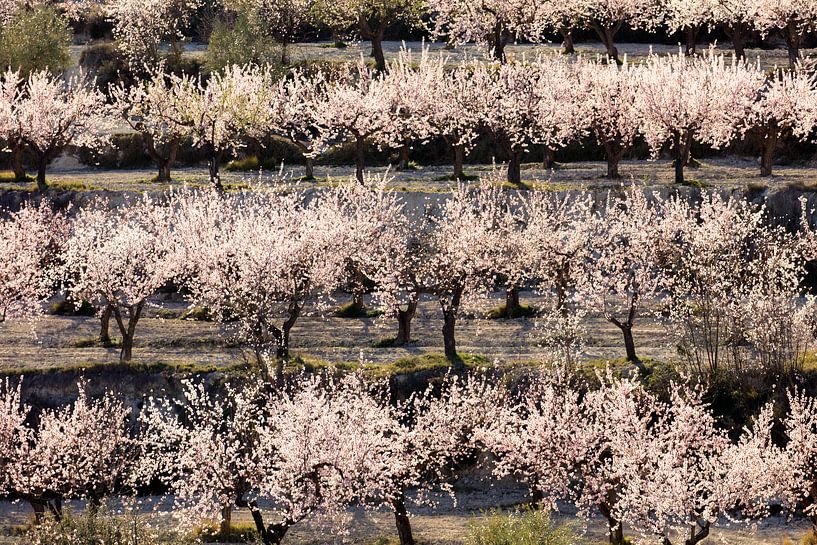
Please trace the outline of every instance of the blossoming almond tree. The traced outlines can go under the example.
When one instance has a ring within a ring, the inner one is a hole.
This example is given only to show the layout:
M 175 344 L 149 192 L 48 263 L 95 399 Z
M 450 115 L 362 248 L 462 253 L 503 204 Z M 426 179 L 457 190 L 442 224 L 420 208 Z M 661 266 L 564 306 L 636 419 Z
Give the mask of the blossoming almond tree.
M 19 102 L 23 97 L 19 91 L 23 84 L 23 79 L 19 72 L 7 71 L 2 76 L 0 83 L 0 140 L 11 153 L 11 166 L 17 181 L 25 181 L 26 173 L 23 163 L 24 142 L 15 117 L 19 107 Z
M 320 134 L 320 147 L 327 147 L 351 140 L 354 145 L 355 153 L 356 178 L 361 184 L 364 180 L 365 154 L 365 141 L 380 132 L 390 125 L 392 118 L 390 113 L 397 110 L 395 105 L 398 95 L 398 90 L 388 82 L 387 78 L 359 62 L 355 68 L 345 68 L 341 76 L 329 83 L 325 96 L 315 104 L 315 122 Z
M 343 249 L 335 245 L 342 235 L 343 224 L 336 224 L 337 215 L 322 212 L 320 195 L 308 202 L 302 192 L 277 193 L 247 192 L 223 198 L 221 203 L 213 201 L 213 194 L 192 192 L 178 200 L 175 242 L 184 270 L 180 269 L 182 280 L 191 290 L 194 301 L 211 309 L 216 317 L 235 318 L 236 335 L 251 347 L 259 365 L 274 372 L 279 380 L 282 376 L 284 363 L 289 357 L 290 333 L 308 301 L 317 302 L 318 294 L 328 294 L 340 283 L 344 268 Z
M 757 98 L 752 105 L 752 110 L 746 120 L 758 133 L 761 144 L 761 176 L 771 176 L 774 156 L 780 138 L 788 134 L 800 140 L 807 140 L 817 125 L 817 79 L 802 70 L 794 70 L 788 72 L 776 71 L 761 89 Z
M 174 116 L 169 122 L 183 128 L 183 134 L 191 139 L 195 146 L 207 153 L 210 183 L 219 192 L 224 190 L 219 175 L 219 165 L 225 153 L 241 148 L 246 138 L 259 134 L 266 130 L 269 124 L 268 116 L 269 112 L 267 96 L 271 91 L 272 85 L 268 68 L 231 66 L 210 76 L 206 83 L 201 77 L 195 78 L 191 76 L 174 77 L 172 86 L 170 110 Z
M 388 31 L 400 23 L 410 27 L 420 24 L 425 11 L 425 3 L 418 0 L 318 0 L 314 8 L 319 20 L 331 28 L 351 33 L 371 42 L 372 48 L 371 53 L 374 58 L 377 71 L 381 72 L 386 69 L 386 62 L 383 50 L 383 42 Z
M 35 72 L 30 75 L 23 86 L 19 89 L 20 99 L 15 102 L 14 120 L 17 137 L 35 154 L 37 163 L 37 188 L 46 189 L 46 170 L 49 163 L 69 145 L 84 146 L 94 149 L 106 142 L 108 138 L 106 131 L 110 124 L 109 108 L 106 104 L 105 97 L 80 75 L 65 80 L 60 77 L 50 75 L 46 72 Z
M 659 24 L 662 16 L 659 2 L 652 0 L 578 0 L 570 4 L 575 13 L 573 17 L 584 26 L 593 30 L 597 35 L 606 49 L 607 57 L 617 63 L 621 62 L 618 51 L 615 45 L 615 36 L 625 24 L 635 28 L 642 28 L 650 30 Z
M 641 126 L 641 122 L 636 109 L 639 92 L 639 81 L 631 64 L 625 63 L 621 67 L 594 62 L 587 62 L 579 65 L 578 76 L 580 82 L 578 96 L 584 115 L 576 117 L 587 124 L 597 143 L 603 147 L 607 161 L 607 177 L 612 179 L 620 177 L 619 164 L 623 156 L 632 146 Z
M 53 293 L 53 288 L 58 279 L 57 271 L 61 254 L 68 235 L 68 223 L 63 214 L 53 212 L 48 201 L 43 201 L 37 206 L 27 203 L 19 210 L 15 212 L 4 211 L 0 224 L 0 323 L 9 318 L 35 316 L 41 313 L 44 300 Z
M 494 0 L 479 2 L 469 2 L 465 0 L 430 0 L 427 5 L 432 13 L 434 25 L 434 36 L 446 36 L 449 43 L 455 45 L 473 42 L 487 47 L 493 58 L 501 62 L 506 60 L 505 48 L 511 40 L 525 38 L 535 41 L 541 41 L 544 29 L 536 25 L 546 18 L 540 12 L 547 10 L 550 6 L 548 2 L 530 2 L 526 0 Z
M 131 128 L 142 136 L 146 152 L 156 164 L 158 168 L 157 181 L 169 181 L 171 177 L 170 171 L 175 160 L 178 149 L 184 134 L 184 128 L 178 124 L 179 118 L 172 95 L 174 88 L 166 76 L 156 73 L 151 78 L 129 87 L 123 85 L 110 87 L 110 91 L 114 104 L 114 108 Z
M 47 508 L 58 520 L 62 515 L 61 501 L 66 498 L 85 498 L 94 507 L 99 506 L 103 498 L 114 492 L 126 480 L 136 453 L 136 446 L 130 436 L 128 418 L 131 411 L 113 393 L 107 392 L 101 398 L 91 399 L 87 392 L 87 383 L 80 382 L 78 399 L 60 408 L 44 410 L 39 416 L 37 425 L 20 434 L 24 440 L 16 447 L 16 459 L 11 468 L 10 485 L 13 496 L 31 502 L 39 521 Z
M 664 144 L 669 143 L 674 151 L 675 165 L 675 183 L 684 184 L 684 167 L 688 161 L 690 147 L 694 139 L 717 148 L 727 144 L 743 129 L 742 122 L 751 109 L 753 101 L 764 81 L 762 72 L 742 62 L 727 63 L 725 58 L 710 53 L 701 58 L 687 58 L 681 54 L 664 57 L 651 56 L 639 72 L 640 91 L 636 105 L 637 114 L 642 123 L 642 132 L 654 155 L 658 154 Z
M 170 220 L 166 209 L 146 198 L 120 209 L 109 209 L 107 203 L 101 202 L 80 211 L 72 222 L 72 231 L 63 256 L 65 263 L 64 277 L 69 295 L 75 302 L 92 301 L 102 308 L 109 307 L 122 336 L 120 361 L 125 362 L 132 359 L 136 327 L 151 296 L 174 277 L 173 261 L 169 256 L 171 249 L 169 231 Z
M 426 260 L 422 261 L 419 277 L 423 290 L 434 295 L 439 300 L 443 316 L 444 355 L 460 369 L 465 365 L 457 355 L 455 333 L 456 322 L 465 299 L 486 292 L 490 282 L 499 245 L 493 242 L 498 233 L 490 228 L 502 213 L 499 196 L 502 190 L 497 186 L 472 189 L 460 185 L 455 193 L 443 205 L 439 215 L 432 217 L 427 227 L 430 233 L 430 250 Z
M 646 370 L 637 355 L 633 333 L 635 322 L 644 300 L 660 294 L 665 285 L 662 275 L 661 260 L 661 246 L 654 241 L 659 215 L 641 189 L 632 189 L 621 198 L 610 196 L 602 213 L 594 224 L 598 230 L 590 238 L 590 257 L 579 285 L 579 292 L 583 302 L 601 311 L 606 319 L 622 331 L 627 360 L 640 368 L 642 372 Z
M 249 494 L 257 491 L 260 474 L 259 429 L 266 424 L 260 401 L 261 394 L 258 386 L 226 384 L 222 390 L 206 388 L 204 384 L 187 381 L 182 384 L 183 394 L 179 400 L 166 397 L 148 398 L 139 418 L 140 433 L 139 441 L 143 454 L 134 473 L 134 484 L 146 484 L 155 478 L 165 483 L 174 494 L 174 514 L 185 524 L 194 524 L 201 520 L 212 519 L 219 520 L 221 535 L 227 535 L 230 529 L 233 509 L 244 504 Z
M 804 37 L 809 33 L 817 29 L 817 5 L 809 0 L 784 0 L 780 1 L 762 0 L 752 0 L 747 3 L 751 12 L 751 19 L 756 27 L 764 36 L 775 31 L 786 41 L 790 68 L 794 68 L 797 63 L 801 58 L 801 49 Z

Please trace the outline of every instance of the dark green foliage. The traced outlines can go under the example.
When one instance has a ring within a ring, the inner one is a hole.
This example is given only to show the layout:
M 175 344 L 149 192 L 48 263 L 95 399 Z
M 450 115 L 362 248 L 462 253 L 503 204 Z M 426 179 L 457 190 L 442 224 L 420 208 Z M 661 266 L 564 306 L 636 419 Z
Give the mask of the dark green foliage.
M 36 70 L 47 69 L 54 73 L 58 73 L 68 67 L 70 62 L 69 48 L 72 38 L 72 32 L 66 18 L 53 7 L 45 5 L 39 5 L 31 9 L 24 9 L 7 25 L 0 30 L 0 68 L 18 70 L 24 75 Z
M 242 14 L 233 21 L 217 20 L 213 26 L 205 59 L 205 65 L 210 72 L 217 71 L 234 64 L 243 65 L 248 63 L 261 64 L 275 64 L 280 58 L 280 46 L 263 33 L 259 32 L 249 20 L 247 16 Z
M 92 304 L 87 301 L 82 301 L 78 306 L 75 302 L 68 300 L 63 300 L 58 302 L 53 303 L 50 308 L 50 313 L 54 315 L 63 316 L 94 316 L 96 313 L 96 309 Z

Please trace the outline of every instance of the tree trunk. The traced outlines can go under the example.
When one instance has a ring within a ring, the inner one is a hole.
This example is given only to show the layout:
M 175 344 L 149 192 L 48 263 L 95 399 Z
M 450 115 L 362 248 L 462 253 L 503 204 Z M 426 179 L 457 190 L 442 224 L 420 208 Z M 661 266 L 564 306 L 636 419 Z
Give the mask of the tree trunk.
M 689 26 L 685 28 L 685 52 L 686 56 L 691 56 L 696 54 L 696 48 L 698 33 L 698 28 L 695 26 Z
M 492 47 L 493 56 L 495 60 L 501 63 L 505 63 L 507 59 L 505 52 L 505 47 L 510 36 L 501 22 L 498 22 L 493 29 L 490 46 Z
M 620 162 L 623 156 L 623 150 L 621 145 L 617 142 L 604 141 L 604 146 L 607 162 L 607 179 L 616 179 L 620 178 L 619 167 Z
M 543 168 L 547 170 L 553 169 L 555 165 L 555 150 L 549 146 L 544 146 L 543 153 Z
M 637 357 L 632 329 L 632 324 L 617 324 L 621 330 L 623 334 L 627 361 L 634 363 L 640 363 L 640 359 Z
M 772 175 L 773 167 L 773 161 L 779 137 L 779 130 L 775 127 L 769 127 L 763 140 L 761 152 L 761 176 L 767 177 Z
M 289 66 L 288 43 L 285 39 L 280 43 L 281 47 L 281 53 L 280 60 L 282 66 Z
M 23 157 L 24 147 L 22 143 L 18 143 L 13 146 L 12 151 L 11 161 L 13 173 L 14 173 L 15 181 L 20 182 L 25 181 L 26 177 L 26 172 L 23 163 Z
M 568 27 L 560 27 L 559 32 L 563 39 L 563 45 L 562 50 L 563 54 L 575 54 L 575 48 L 573 36 L 572 32 L 572 28 Z
M 101 345 L 106 347 L 111 345 L 110 328 L 110 321 L 113 310 L 111 305 L 106 305 L 102 311 L 100 317 L 100 332 L 98 341 Z
M 454 180 L 458 181 L 463 179 L 464 169 L 464 160 L 465 150 L 463 145 L 459 144 L 453 146 L 453 158 L 454 176 Z
M 735 53 L 736 58 L 739 60 L 743 60 L 746 56 L 745 51 L 745 47 L 747 31 L 746 24 L 742 20 L 725 25 L 725 32 L 731 39 Z
M 380 72 L 384 72 L 386 69 L 386 65 L 382 42 L 384 38 L 385 30 L 384 28 L 379 28 L 372 36 L 371 40 L 372 44 L 372 49 L 371 53 L 375 60 L 376 69 Z
M 220 194 L 224 192 L 224 188 L 221 182 L 219 174 L 219 165 L 222 153 L 220 152 L 213 151 L 210 156 L 208 163 L 210 183 L 215 190 Z
M 522 312 L 522 308 L 520 304 L 519 291 L 518 286 L 509 286 L 506 292 L 505 317 L 511 319 L 521 316 Z
M 162 153 L 157 149 L 154 141 L 149 135 L 145 135 L 145 148 L 148 154 L 156 164 L 158 168 L 158 172 L 156 180 L 160 182 L 167 182 L 171 180 L 171 168 L 175 161 L 179 146 L 179 138 L 172 138 L 166 145 L 166 152 Z
M 411 341 L 411 322 L 416 313 L 417 303 L 416 299 L 411 299 L 408 304 L 406 310 L 397 310 L 398 332 L 394 344 L 397 346 L 403 346 Z
M 122 338 L 122 346 L 120 354 L 120 363 L 129 362 L 132 358 L 132 352 L 136 327 L 141 315 L 144 303 L 139 303 L 128 308 L 128 321 L 126 325 L 118 305 L 111 305 L 112 311 L 120 331 Z
M 786 27 L 782 31 L 787 47 L 790 68 L 794 68 L 801 59 L 800 50 L 802 39 L 802 34 L 799 29 L 796 21 L 789 21 Z
M 594 21 L 591 25 L 605 47 L 608 59 L 613 61 L 620 65 L 623 64 L 619 57 L 618 51 L 615 45 L 615 35 L 620 24 L 616 24 L 615 27 L 608 27 L 604 26 Z
M 623 527 L 622 523 L 612 518 L 608 520 L 609 534 L 609 541 L 611 545 L 622 545 L 626 542 L 624 540 Z
M 684 168 L 686 161 L 685 153 L 684 152 L 686 147 L 680 134 L 676 134 L 673 138 L 674 151 L 675 157 L 674 165 L 675 173 L 675 184 L 685 184 L 684 172 Z
M 305 157 L 305 175 L 304 179 L 308 181 L 314 180 L 314 159 L 311 157 Z
M 49 162 L 47 154 L 39 154 L 37 164 L 37 176 L 36 180 L 37 184 L 37 189 L 41 191 L 46 190 L 48 187 L 46 181 L 46 173 L 47 167 Z
M 510 159 L 508 164 L 507 179 L 509 183 L 518 186 L 522 186 L 521 177 L 521 152 L 513 150 L 510 153 Z
M 442 331 L 444 344 L 444 352 L 445 356 L 449 361 L 454 363 L 455 368 L 460 368 L 461 362 L 457 355 L 455 335 L 456 316 L 457 314 L 456 310 L 445 310 L 443 313 L 443 318 L 444 322 Z
M 405 144 L 400 147 L 399 153 L 399 157 L 398 170 L 405 170 L 408 168 L 409 160 L 409 146 Z
M 230 533 L 231 525 L 232 505 L 223 505 L 221 512 L 221 518 L 219 528 L 219 533 L 222 539 L 227 539 Z
M 363 183 L 364 179 L 365 157 L 364 145 L 365 141 L 362 136 L 355 135 L 355 149 L 356 171 L 356 178 L 358 182 Z
M 405 505 L 405 500 L 402 494 L 391 502 L 394 513 L 396 526 L 400 545 L 414 545 L 414 539 L 412 533 L 410 522 Z

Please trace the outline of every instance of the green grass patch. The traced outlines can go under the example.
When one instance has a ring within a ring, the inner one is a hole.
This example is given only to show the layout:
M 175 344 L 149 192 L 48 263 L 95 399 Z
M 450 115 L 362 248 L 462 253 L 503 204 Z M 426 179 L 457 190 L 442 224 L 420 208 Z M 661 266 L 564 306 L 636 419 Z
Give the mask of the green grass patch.
M 705 181 L 699 179 L 686 177 L 681 185 L 687 187 L 691 187 L 700 189 L 704 189 L 708 187 Z
M 0 171 L 0 183 L 19 183 L 21 184 L 36 183 L 36 180 L 33 176 L 26 174 L 23 179 L 18 180 L 13 172 L 9 171 Z
M 261 163 L 259 159 L 256 155 L 251 155 L 249 156 L 232 160 L 225 165 L 225 170 L 229 172 L 235 172 L 258 171 L 261 167 Z
M 513 319 L 525 317 L 531 317 L 536 314 L 537 310 L 534 306 L 525 304 L 520 304 L 518 309 L 513 310 L 510 316 L 507 315 L 506 305 L 501 305 L 488 311 L 486 315 L 487 319 L 499 319 L 508 318 Z
M 102 342 L 99 337 L 90 337 L 75 341 L 70 345 L 75 348 L 89 348 L 93 347 L 110 348 L 121 348 L 122 344 L 121 339 L 117 338 L 113 338 L 106 342 Z
M 374 318 L 382 315 L 384 311 L 377 309 L 370 309 L 364 306 L 357 305 L 351 302 L 342 306 L 334 312 L 334 316 L 340 318 Z
M 231 544 L 256 543 L 258 538 L 258 534 L 254 524 L 250 523 L 231 524 L 228 532 L 220 532 L 218 528 L 214 525 L 204 526 L 193 531 L 193 537 L 203 543 L 229 543 Z
M 569 527 L 556 524 L 552 519 L 549 510 L 535 510 L 530 508 L 522 512 L 506 514 L 496 510 L 492 511 L 471 523 L 469 531 L 465 541 L 466 545 L 574 545 L 578 540 L 577 536 Z

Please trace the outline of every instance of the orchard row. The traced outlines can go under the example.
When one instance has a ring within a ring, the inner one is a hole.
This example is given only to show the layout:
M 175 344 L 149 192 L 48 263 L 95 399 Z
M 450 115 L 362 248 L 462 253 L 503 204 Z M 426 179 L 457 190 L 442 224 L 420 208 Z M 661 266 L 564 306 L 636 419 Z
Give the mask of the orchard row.
M 808 35 L 817 29 L 817 7 L 809 0 L 543 0 L 492 0 L 476 3 L 465 0 L 309 0 L 282 1 L 256 0 L 209 3 L 202 0 L 143 1 L 135 0 L 65 0 L 55 2 L 69 18 L 79 21 L 101 16 L 113 22 L 113 35 L 132 66 L 141 67 L 159 62 L 161 45 L 170 41 L 172 50 L 179 51 L 193 20 L 223 12 L 225 18 L 242 19 L 241 31 L 255 35 L 239 37 L 246 43 L 267 39 L 282 44 L 282 61 L 287 61 L 286 47 L 303 35 L 307 27 L 329 28 L 335 37 L 352 36 L 372 41 L 372 53 L 380 70 L 386 66 L 382 43 L 387 34 L 399 28 L 425 29 L 432 38 L 445 37 L 452 46 L 472 42 L 487 46 L 496 59 L 505 60 L 505 46 L 517 39 L 541 44 L 557 33 L 563 37 L 566 52 L 573 52 L 573 29 L 593 30 L 604 46 L 608 57 L 620 61 L 614 40 L 623 27 L 652 31 L 663 25 L 669 33 L 681 32 L 685 34 L 688 51 L 694 52 L 698 33 L 703 29 L 722 29 L 731 39 L 738 57 L 743 57 L 745 44 L 753 32 L 765 37 L 772 35 L 784 39 L 792 67 L 800 58 L 801 48 Z M 0 6 L 0 21 L 7 22 L 35 4 L 19 0 L 5 0 Z
M 550 158 L 555 150 L 577 141 L 593 138 L 606 152 L 608 177 L 619 177 L 618 163 L 639 138 L 645 139 L 655 157 L 667 145 L 674 150 L 676 182 L 684 183 L 684 170 L 693 141 L 720 148 L 744 136 L 755 136 L 761 151 L 761 173 L 770 176 L 776 148 L 782 136 L 810 140 L 817 125 L 817 85 L 812 74 L 804 70 L 764 73 L 758 66 L 709 53 L 701 57 L 651 56 L 643 64 L 619 66 L 584 60 L 572 62 L 555 56 L 504 65 L 466 62 L 453 66 L 424 52 L 416 59 L 406 51 L 382 74 L 363 66 L 342 66 L 333 71 L 297 70 L 281 80 L 268 67 L 231 67 L 206 79 L 158 75 L 130 88 L 112 87 L 112 103 L 89 83 L 76 78 L 66 81 L 39 72 L 25 79 L 11 71 L 3 76 L 0 98 L 0 138 L 13 152 L 16 176 L 25 177 L 21 159 L 26 148 L 37 158 L 39 187 L 45 187 L 46 165 L 69 145 L 98 148 L 107 144 L 115 124 L 124 121 L 143 137 L 147 152 L 157 165 L 160 180 L 167 180 L 181 142 L 189 141 L 208 156 L 211 184 L 220 190 L 219 165 L 227 154 L 236 152 L 248 142 L 275 136 L 291 139 L 307 159 L 306 177 L 312 178 L 312 160 L 335 145 L 354 144 L 357 178 L 363 180 L 366 141 L 382 148 L 401 149 L 405 158 L 411 147 L 435 139 L 449 144 L 454 161 L 453 179 L 463 179 L 463 159 L 479 135 L 490 134 L 498 149 L 509 158 L 508 181 L 521 187 L 520 164 L 524 153 L 533 146 L 542 146 Z
M 610 545 L 625 544 L 625 526 L 634 542 L 695 545 L 720 524 L 753 524 L 769 515 L 772 503 L 793 514 L 796 509 L 815 521 L 817 474 L 817 400 L 794 389 L 779 404 L 767 403 L 734 442 L 719 424 L 698 387 L 672 383 L 663 399 L 637 381 L 601 374 L 594 385 L 537 371 L 512 389 L 492 376 L 453 376 L 404 400 L 391 401 L 388 384 L 368 382 L 358 373 L 341 377 L 298 375 L 277 388 L 261 387 L 253 381 L 205 387 L 202 383 L 184 382 L 178 395 L 145 398 L 138 409 L 128 407 L 112 393 L 90 399 L 82 382 L 77 401 L 59 408 L 35 411 L 21 402 L 21 387 L 0 382 L 0 493 L 31 502 L 39 524 L 62 517 L 62 500 L 83 497 L 92 509 L 113 495 L 131 493 L 161 484 L 173 497 L 173 513 L 183 530 L 218 520 L 225 536 L 235 508 L 248 509 L 264 545 L 280 544 L 292 526 L 317 515 L 336 520 L 330 535 L 341 533 L 344 510 L 352 506 L 393 511 L 401 545 L 413 545 L 409 506 L 429 502 L 436 490 L 449 490 L 459 470 L 480 462 L 497 478 L 511 476 L 529 487 L 534 503 L 546 508 L 572 503 L 581 517 L 602 516 L 608 521 Z
M 530 287 L 551 302 L 538 311 L 545 344 L 560 362 L 573 363 L 580 348 L 582 317 L 589 312 L 599 313 L 621 330 L 627 359 L 640 366 L 632 331 L 646 314 L 668 325 L 668 338 L 682 348 L 691 372 L 712 377 L 724 370 L 757 368 L 776 376 L 798 371 L 814 346 L 817 329 L 817 298 L 803 294 L 805 267 L 817 247 L 804 210 L 803 225 L 795 232 L 774 224 L 777 219 L 742 199 L 705 195 L 700 203 L 675 197 L 662 201 L 637 189 L 611 194 L 596 207 L 589 197 L 505 190 L 498 181 L 478 188 L 462 187 L 439 203 L 426 202 L 422 210 L 411 209 L 399 195 L 382 189 L 381 185 L 353 183 L 329 190 L 307 191 L 291 185 L 224 194 L 211 190 L 178 192 L 156 202 L 146 197 L 115 208 L 102 201 L 72 211 L 70 216 L 52 212 L 46 203 L 6 215 L 0 230 L 0 307 L 5 318 L 41 313 L 44 301 L 59 292 L 78 304 L 94 304 L 104 323 L 114 319 L 122 338 L 122 361 L 131 360 L 139 319 L 159 289 L 172 285 L 188 294 L 192 304 L 204 307 L 256 356 L 261 367 L 280 379 L 289 356 L 291 330 L 303 312 L 327 312 L 339 290 L 351 293 L 357 302 L 368 289 L 385 317 L 398 320 L 397 345 L 411 342 L 411 323 L 422 295 L 432 295 L 440 304 L 445 355 L 458 367 L 455 329 L 463 310 L 500 286 L 507 291 L 506 315 L 519 316 L 519 290 Z

